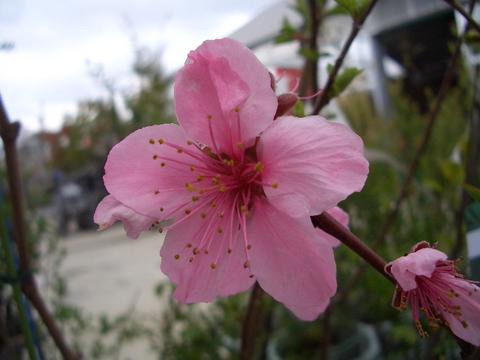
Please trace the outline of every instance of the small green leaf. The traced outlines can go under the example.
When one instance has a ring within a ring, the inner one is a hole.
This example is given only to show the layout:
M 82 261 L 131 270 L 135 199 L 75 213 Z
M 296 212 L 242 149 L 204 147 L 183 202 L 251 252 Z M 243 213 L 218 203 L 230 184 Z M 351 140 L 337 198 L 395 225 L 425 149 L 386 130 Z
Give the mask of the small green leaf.
M 296 117 L 304 117 L 305 115 L 304 102 L 300 101 L 297 101 L 294 107 L 293 112 Z
M 480 188 L 478 188 L 472 185 L 468 184 L 464 184 L 463 186 L 470 196 L 477 201 L 480 201 Z
M 306 59 L 316 61 L 320 57 L 320 53 L 318 51 L 311 49 L 307 48 L 303 48 L 299 50 L 299 54 L 303 56 Z
M 451 161 L 447 160 L 440 163 L 440 170 L 445 179 L 451 184 L 453 184 L 459 186 L 463 183 L 464 179 L 464 171 L 462 166 Z
M 326 11 L 324 15 L 325 17 L 343 15 L 349 15 L 349 13 L 347 9 L 345 7 L 338 4 L 327 10 Z
M 370 4 L 370 0 L 335 0 L 337 4 L 345 9 L 352 17 L 352 18 L 357 19 L 364 14 L 364 13 Z
M 338 75 L 333 86 L 333 95 L 336 96 L 340 95 L 350 84 L 357 76 L 364 71 L 355 67 L 347 67 Z M 327 66 L 327 70 L 330 74 L 332 68 Z
M 282 29 L 281 27 L 280 33 L 275 39 L 276 44 L 277 43 L 283 43 L 287 42 L 292 41 L 295 39 L 295 35 L 297 34 L 297 30 L 289 21 L 286 17 L 283 20 Z

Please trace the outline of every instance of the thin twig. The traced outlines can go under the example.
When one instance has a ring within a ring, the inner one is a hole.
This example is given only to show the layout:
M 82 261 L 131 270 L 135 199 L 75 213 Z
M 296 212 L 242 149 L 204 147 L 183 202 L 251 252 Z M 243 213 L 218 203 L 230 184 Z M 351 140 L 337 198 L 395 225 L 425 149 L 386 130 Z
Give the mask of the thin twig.
M 63 357 L 65 360 L 74 360 L 79 358 L 69 349 L 55 321 L 49 312 L 43 300 L 38 291 L 35 280 L 32 273 L 31 261 L 28 249 L 27 242 L 25 222 L 23 212 L 23 199 L 21 183 L 16 146 L 16 141 L 19 134 L 20 126 L 18 122 L 11 123 L 6 112 L 1 96 L 0 97 L 0 135 L 3 141 L 6 161 L 10 202 L 12 209 L 13 234 L 19 256 L 20 264 L 20 276 L 22 279 L 21 287 L 23 292 L 37 311 Z
M 428 145 L 440 110 L 448 92 L 452 84 L 453 79 L 461 53 L 461 46 L 466 37 L 467 29 L 463 33 L 456 42 L 455 48 L 448 67 L 444 76 L 436 99 L 430 111 L 427 115 L 426 125 L 419 145 L 416 151 L 412 162 L 403 183 L 399 194 L 385 220 L 380 230 L 378 235 L 373 242 L 371 246 L 376 249 L 385 241 L 387 235 L 394 224 L 399 212 L 401 206 L 403 202 L 408 196 L 409 189 L 418 169 L 421 160 L 426 151 Z M 361 264 L 350 278 L 350 280 L 344 287 L 341 295 L 337 299 L 338 302 L 343 302 L 345 298 L 352 288 L 356 285 L 366 269 L 365 264 Z
M 478 170 L 478 165 L 480 162 L 480 86 L 478 81 L 480 76 L 480 67 L 476 67 L 473 82 L 474 86 L 473 103 L 469 128 L 469 138 L 465 163 L 465 183 L 476 186 L 480 186 L 480 173 Z M 465 220 L 464 218 L 466 206 L 470 203 L 470 197 L 463 186 L 462 187 L 460 197 L 460 203 L 456 218 L 457 234 L 455 243 L 451 251 L 450 257 L 453 259 L 459 257 L 465 244 Z
M 443 0 L 461 14 L 467 21 L 471 27 L 473 27 L 480 35 L 480 26 L 467 11 L 455 0 Z
M 328 360 L 329 356 L 329 350 L 331 342 L 331 316 L 332 308 L 330 305 L 325 311 L 323 315 L 322 322 L 322 336 L 320 344 L 319 360 Z
M 240 356 L 240 360 L 248 360 L 252 359 L 255 351 L 255 343 L 258 336 L 258 329 L 262 300 L 265 294 L 264 292 L 257 282 L 256 282 L 251 293 L 247 310 L 243 323 L 242 330 L 242 338 Z
M 390 281 L 393 281 L 389 274 L 384 271 L 386 263 L 382 258 L 357 237 L 325 211 L 324 213 L 311 217 L 312 223 L 316 226 L 339 240 L 351 249 L 364 260 L 368 264 L 370 265 Z
M 374 7 L 378 0 L 371 0 L 370 4 L 363 14 L 357 18 L 353 20 L 352 26 L 348 37 L 342 48 L 340 53 L 336 60 L 332 69 L 329 74 L 327 82 L 325 85 L 321 94 L 318 98 L 316 103 L 312 114 L 318 114 L 330 101 L 332 97 L 332 92 L 334 83 L 339 71 L 342 66 L 346 56 L 353 42 L 361 29 L 362 26 Z
M 321 16 L 318 12 L 317 1 L 315 0 L 308 0 L 307 4 L 309 10 L 308 14 L 310 18 L 306 22 L 308 33 L 306 45 L 305 45 L 309 52 L 308 56 L 305 57 L 305 63 L 302 75 L 302 80 L 299 87 L 301 96 L 307 96 L 316 93 L 318 90 L 318 59 L 315 55 L 318 50 L 317 42 Z

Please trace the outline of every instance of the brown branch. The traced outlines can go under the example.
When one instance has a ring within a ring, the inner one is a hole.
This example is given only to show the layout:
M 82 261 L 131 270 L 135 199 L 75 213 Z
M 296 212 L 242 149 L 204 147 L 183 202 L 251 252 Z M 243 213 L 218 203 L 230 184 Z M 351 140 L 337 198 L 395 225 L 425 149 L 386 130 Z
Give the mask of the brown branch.
M 305 62 L 304 69 L 302 75 L 302 80 L 300 86 L 300 94 L 304 96 L 310 95 L 316 93 L 318 89 L 318 57 L 313 58 L 307 55 Z M 308 32 L 309 32 L 306 43 L 306 47 L 312 54 L 316 53 L 318 49 L 317 42 L 321 16 L 318 12 L 317 4 L 317 0 L 308 0 L 307 4 L 309 11 L 309 19 L 307 23 Z
M 480 74 L 480 70 L 478 67 L 475 71 L 473 82 L 474 86 L 473 105 L 469 127 L 469 137 L 465 162 L 465 183 L 476 186 L 480 186 L 480 173 L 478 165 L 480 162 L 480 86 L 479 82 Z M 470 201 L 470 197 L 464 187 L 462 187 L 460 197 L 460 203 L 456 218 L 457 233 L 456 240 L 450 255 L 452 259 L 459 257 L 465 244 L 465 221 L 464 217 L 466 208 Z
M 0 97 L 0 135 L 3 141 L 6 161 L 7 173 L 9 188 L 9 198 L 12 209 L 13 234 L 20 261 L 20 269 L 22 281 L 21 288 L 25 295 L 37 311 L 63 357 L 65 360 L 74 360 L 80 358 L 69 349 L 58 327 L 38 291 L 35 280 L 32 274 L 31 260 L 28 249 L 27 242 L 25 220 L 23 213 L 23 198 L 16 146 L 16 141 L 19 134 L 20 126 L 18 122 L 11 123 L 6 112 L 1 96 Z
M 389 280 L 393 281 L 389 274 L 385 273 L 384 268 L 386 264 L 384 260 L 363 242 L 346 228 L 337 221 L 330 215 L 325 212 L 321 214 L 311 217 L 312 223 L 316 226 L 339 240 L 347 246 L 363 259 L 366 263 L 370 265 Z
M 331 320 L 332 306 L 328 306 L 323 315 L 322 322 L 322 336 L 320 346 L 319 356 L 319 360 L 327 360 L 329 357 L 329 348 L 331 344 Z
M 335 81 L 339 71 L 342 66 L 346 56 L 353 42 L 361 29 L 362 26 L 374 7 L 378 0 L 371 0 L 370 4 L 363 14 L 357 18 L 353 20 L 352 26 L 348 37 L 342 48 L 340 53 L 336 60 L 321 94 L 318 98 L 316 103 L 312 114 L 318 114 L 330 101 L 332 97 L 332 92 Z
M 470 13 L 465 10 L 456 0 L 444 0 L 444 1 L 461 14 L 469 24 L 472 27 L 480 34 L 480 25 L 473 18 Z
M 265 294 L 263 290 L 259 285 L 258 282 L 256 282 L 251 293 L 247 310 L 242 327 L 242 334 L 240 356 L 240 360 L 248 360 L 252 359 L 255 351 L 255 343 L 258 336 L 258 325 L 261 313 L 262 298 L 263 298 Z

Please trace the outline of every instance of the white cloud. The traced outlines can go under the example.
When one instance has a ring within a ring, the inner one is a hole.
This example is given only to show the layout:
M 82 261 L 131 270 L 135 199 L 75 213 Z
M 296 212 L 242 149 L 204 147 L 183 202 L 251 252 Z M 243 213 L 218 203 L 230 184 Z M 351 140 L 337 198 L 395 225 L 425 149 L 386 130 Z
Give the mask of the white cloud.
M 21 120 L 26 128 L 39 129 L 38 117 L 42 113 L 47 129 L 59 128 L 65 112 L 74 112 L 77 100 L 99 96 L 104 91 L 88 74 L 87 61 L 103 65 L 108 76 L 118 80 L 122 84 L 128 83 L 133 55 L 131 38 L 134 33 L 139 44 L 159 51 L 167 73 L 182 66 L 188 52 L 206 39 L 227 36 L 256 13 L 270 4 L 273 0 L 256 1 L 255 5 L 240 0 L 226 1 L 207 0 L 203 1 L 131 0 L 83 0 L 67 1 L 45 0 L 3 0 L 0 9 L 0 41 L 12 41 L 16 44 L 13 51 L 0 51 L 0 88 L 10 115 Z

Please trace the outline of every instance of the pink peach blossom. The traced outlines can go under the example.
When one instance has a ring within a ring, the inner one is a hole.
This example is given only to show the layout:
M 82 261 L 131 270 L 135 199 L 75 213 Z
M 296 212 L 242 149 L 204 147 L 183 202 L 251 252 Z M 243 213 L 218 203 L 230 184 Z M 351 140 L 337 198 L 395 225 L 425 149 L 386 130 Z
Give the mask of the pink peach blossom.
M 397 259 L 386 266 L 386 271 L 390 273 L 397 282 L 396 288 L 393 300 L 393 306 L 400 310 L 404 310 L 409 303 L 416 327 L 422 337 L 426 335 L 420 321 L 420 310 L 424 313 L 430 326 L 433 327 L 443 324 L 449 327 L 456 336 L 476 346 L 480 346 L 480 288 L 473 282 L 464 278 L 456 269 L 454 261 L 447 259 L 447 255 L 440 251 L 433 248 L 426 242 L 421 242 L 414 247 L 410 253 Z
M 128 207 L 124 205 L 113 197 L 112 195 L 106 195 L 97 206 L 94 216 L 94 222 L 99 225 L 99 230 L 103 230 L 112 226 L 115 222 L 119 221 L 123 222 L 126 233 L 128 237 L 135 239 L 140 235 L 140 233 L 155 226 L 155 225 L 160 223 L 154 218 L 140 214 Z
M 362 190 L 368 171 L 368 164 L 363 155 L 363 144 L 360 138 L 344 125 L 329 122 L 317 115 L 300 119 L 290 116 L 274 119 L 278 104 L 267 70 L 246 47 L 232 39 L 207 41 L 189 55 L 185 65 L 177 75 L 174 91 L 176 111 L 180 126 L 171 124 L 146 127 L 131 134 L 112 149 L 105 166 L 104 182 L 109 193 L 124 206 L 155 221 L 171 220 L 161 252 L 161 269 L 176 285 L 174 297 L 183 303 L 208 302 L 219 296 L 228 296 L 248 289 L 255 281 L 274 298 L 285 305 L 301 319 L 312 320 L 325 309 L 336 290 L 336 270 L 331 241 L 326 234 L 313 228 L 310 216 L 331 209 L 353 192 Z

